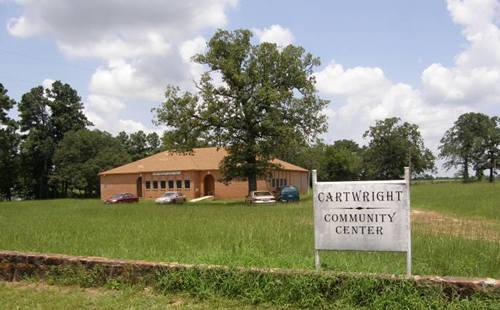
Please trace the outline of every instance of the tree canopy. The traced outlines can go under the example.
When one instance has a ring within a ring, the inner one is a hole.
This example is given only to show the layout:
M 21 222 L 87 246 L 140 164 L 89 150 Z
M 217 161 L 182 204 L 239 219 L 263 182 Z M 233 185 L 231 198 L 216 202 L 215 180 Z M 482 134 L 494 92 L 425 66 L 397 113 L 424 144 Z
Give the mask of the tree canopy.
M 251 31 L 245 30 L 228 31 L 218 30 L 209 41 L 206 53 L 194 56 L 194 61 L 207 66 L 209 70 L 202 75 L 197 87 L 199 92 L 195 94 L 180 91 L 179 87 L 169 86 L 166 91 L 166 100 L 159 108 L 155 109 L 156 117 L 155 122 L 171 128 L 169 136 L 178 151 L 189 151 L 199 143 L 199 138 L 203 137 L 205 143 L 224 148 L 229 152 L 220 165 L 224 181 L 228 182 L 237 177 L 248 177 L 249 190 L 255 190 L 257 177 L 266 176 L 274 166 L 269 162 L 285 150 L 313 142 L 318 135 L 326 130 L 326 117 L 321 112 L 328 102 L 319 98 L 316 92 L 313 68 L 321 63 L 319 59 L 308 53 L 301 47 L 291 45 L 280 47 L 272 43 L 251 44 Z
M 0 83 L 0 124 L 4 126 L 8 125 L 7 124 L 12 122 L 12 120 L 8 115 L 9 110 L 13 108 L 15 104 L 15 101 L 8 96 L 7 93 L 7 89 L 4 88 L 3 84 Z
M 19 167 L 18 148 L 20 140 L 20 136 L 17 132 L 17 124 L 13 119 L 9 117 L 8 112 L 15 106 L 15 101 L 7 95 L 7 91 L 0 82 L 0 173 L 0 197 L 9 200 L 11 199 L 13 189 L 17 184 L 17 179 L 19 171 Z
M 162 149 L 162 144 L 158 134 L 154 132 L 147 134 L 144 131 L 140 130 L 132 133 L 130 135 L 123 131 L 118 133 L 117 138 L 120 143 L 127 152 L 133 161 L 152 155 L 158 152 Z
M 130 158 L 118 139 L 113 137 L 108 133 L 97 130 L 92 130 L 83 129 L 75 131 L 70 131 L 66 132 L 63 139 L 58 145 L 53 158 L 55 169 L 51 174 L 51 181 L 64 185 L 64 196 L 68 196 L 68 192 L 80 191 L 84 196 L 96 196 L 99 192 L 99 178 L 98 173 L 129 162 Z
M 321 176 L 323 179 L 331 181 L 350 181 L 359 180 L 362 176 L 363 165 L 362 156 L 362 150 L 357 143 L 351 140 L 339 140 L 325 147 L 325 154 L 322 163 L 322 167 L 324 171 Z
M 395 179 L 404 176 L 404 167 L 409 166 L 413 175 L 417 175 L 429 170 L 433 170 L 435 166 L 434 163 L 435 158 L 431 151 L 424 146 L 424 142 L 417 125 L 402 121 L 395 117 L 377 121 L 375 125 L 370 127 L 369 130 L 364 133 L 364 137 L 370 139 L 367 149 L 364 153 L 365 163 L 365 167 L 367 176 L 375 179 Z
M 465 182 L 469 181 L 469 167 L 472 167 L 476 172 L 477 179 L 481 179 L 485 169 L 490 169 L 490 181 L 493 182 L 494 178 L 494 171 L 496 168 L 496 161 L 500 154 L 500 130 L 498 124 L 498 118 L 479 113 L 470 112 L 460 115 L 451 128 L 447 130 L 442 139 L 439 148 L 440 152 L 439 157 L 445 160 L 444 167 L 448 169 L 453 168 L 460 167 L 460 172 Z
M 83 113 L 83 105 L 76 91 L 69 85 L 56 80 L 48 90 L 40 86 L 33 88 L 27 93 L 23 95 L 18 107 L 20 115 L 19 125 L 24 138 L 21 147 L 21 161 L 24 168 L 21 176 L 25 191 L 25 195 L 37 198 L 45 198 L 57 196 L 59 184 L 49 183 L 49 176 L 54 168 L 53 163 L 53 155 L 58 143 L 63 139 L 65 133 L 72 130 L 80 130 L 91 124 Z
M 483 152 L 480 156 L 481 159 L 485 168 L 489 169 L 489 181 L 494 183 L 495 179 L 495 175 L 497 167 L 497 162 L 500 157 L 500 118 L 495 116 L 490 118 L 489 125 L 486 132 L 483 146 Z

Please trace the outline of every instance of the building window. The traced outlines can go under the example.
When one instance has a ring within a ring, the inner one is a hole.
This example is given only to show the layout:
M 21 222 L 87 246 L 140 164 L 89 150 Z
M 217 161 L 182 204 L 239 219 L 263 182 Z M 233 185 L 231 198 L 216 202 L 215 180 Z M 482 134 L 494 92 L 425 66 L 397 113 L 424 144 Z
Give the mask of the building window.
M 178 189 L 182 188 L 182 180 L 177 180 L 176 182 L 176 186 Z
M 146 189 L 150 189 L 151 187 L 151 182 L 150 181 L 146 181 L 145 183 Z
M 166 187 L 166 181 L 162 180 L 161 182 L 160 180 L 160 187 L 161 189 L 165 189 Z
M 275 188 L 276 186 L 276 180 L 274 177 L 272 180 L 272 187 Z
M 153 189 L 158 189 L 158 181 L 153 181 Z
M 191 188 L 190 187 L 190 180 L 185 180 L 184 183 L 184 187 L 187 189 Z
M 168 187 L 169 189 L 173 189 L 174 187 L 174 181 L 173 180 L 169 180 L 168 183 Z

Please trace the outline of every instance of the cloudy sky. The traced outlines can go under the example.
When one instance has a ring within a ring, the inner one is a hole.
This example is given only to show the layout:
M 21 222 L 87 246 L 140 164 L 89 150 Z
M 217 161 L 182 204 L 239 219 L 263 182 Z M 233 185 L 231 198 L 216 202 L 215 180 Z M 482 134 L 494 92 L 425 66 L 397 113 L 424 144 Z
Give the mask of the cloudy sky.
M 493 115 L 500 115 L 500 9 L 498 0 L 431 0 L 325 1 L 152 0 L 142 1 L 128 0 L 0 0 L 0 81 L 17 100 L 32 87 L 58 80 L 68 83 L 78 90 L 85 104 L 85 112 L 96 127 L 115 133 L 122 131 L 159 131 L 153 126 L 151 110 L 161 102 L 166 84 L 173 84 L 189 90 L 204 68 L 189 61 L 191 56 L 204 50 L 206 42 L 217 28 L 233 29 L 246 28 L 254 30 L 255 42 L 270 41 L 280 45 L 297 44 L 321 58 L 322 62 L 316 73 L 319 94 L 332 101 L 325 112 L 329 117 L 329 130 L 325 137 L 326 142 L 348 137 L 364 144 L 362 133 L 378 119 L 395 116 L 419 125 L 427 145 L 435 151 L 444 132 L 461 113 L 478 111 Z

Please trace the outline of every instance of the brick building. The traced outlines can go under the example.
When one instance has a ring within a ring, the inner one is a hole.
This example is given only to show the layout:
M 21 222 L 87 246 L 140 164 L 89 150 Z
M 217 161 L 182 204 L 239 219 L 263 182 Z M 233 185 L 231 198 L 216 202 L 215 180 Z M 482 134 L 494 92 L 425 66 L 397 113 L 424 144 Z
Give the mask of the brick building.
M 227 185 L 220 182 L 219 162 L 227 155 L 226 150 L 210 147 L 194 149 L 192 154 L 183 154 L 168 152 L 162 152 L 134 162 L 100 173 L 100 179 L 101 199 L 105 200 L 113 194 L 127 192 L 132 193 L 147 199 L 155 199 L 167 191 L 178 191 L 183 193 L 190 199 L 213 194 L 218 199 L 238 199 L 247 196 L 248 186 L 247 180 L 234 180 Z M 309 175 L 308 170 L 277 159 L 272 162 L 278 164 L 282 168 L 271 171 L 270 178 L 257 180 L 257 190 L 274 190 L 281 185 L 295 185 L 301 193 L 307 192 L 309 181 Z

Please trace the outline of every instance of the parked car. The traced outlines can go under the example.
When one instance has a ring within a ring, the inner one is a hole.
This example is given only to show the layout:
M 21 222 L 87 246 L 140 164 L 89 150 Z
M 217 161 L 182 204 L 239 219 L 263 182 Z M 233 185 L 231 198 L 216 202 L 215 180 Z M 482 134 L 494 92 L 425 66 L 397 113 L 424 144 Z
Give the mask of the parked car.
M 176 203 L 183 203 L 186 201 L 186 197 L 181 193 L 177 192 L 170 191 L 172 192 L 167 192 L 155 200 L 155 202 L 159 204 Z
M 136 196 L 130 193 L 122 193 L 118 194 L 115 194 L 110 198 L 105 201 L 106 204 L 117 203 L 127 203 L 138 202 L 139 200 L 140 199 Z
M 274 196 L 271 192 L 267 191 L 251 191 L 249 195 L 247 196 L 245 201 L 248 203 L 254 203 L 258 204 L 269 203 L 275 203 L 276 201 L 275 197 Z
M 282 202 L 300 201 L 300 196 L 299 191 L 295 186 L 284 186 L 279 188 L 276 194 L 276 200 Z

